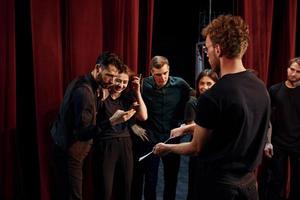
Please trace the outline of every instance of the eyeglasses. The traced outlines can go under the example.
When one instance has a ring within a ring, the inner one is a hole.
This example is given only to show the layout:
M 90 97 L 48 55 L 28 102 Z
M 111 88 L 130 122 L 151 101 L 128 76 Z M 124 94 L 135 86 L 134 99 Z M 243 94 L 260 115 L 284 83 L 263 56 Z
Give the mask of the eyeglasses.
M 202 49 L 203 53 L 207 54 L 208 52 L 208 48 L 204 45 L 203 44 Z
M 208 48 L 214 45 L 211 45 L 213 44 L 209 45 L 208 47 L 204 45 L 203 44 L 202 49 L 203 53 L 207 54 L 208 52 Z

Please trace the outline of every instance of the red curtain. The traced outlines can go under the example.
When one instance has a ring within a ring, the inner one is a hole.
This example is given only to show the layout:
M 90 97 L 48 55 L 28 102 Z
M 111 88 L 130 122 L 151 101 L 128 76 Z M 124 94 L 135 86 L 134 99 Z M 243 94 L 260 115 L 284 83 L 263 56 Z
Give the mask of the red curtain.
M 15 174 L 16 150 L 15 152 L 16 120 L 16 76 L 15 53 L 15 32 L 14 1 L 0 0 L 0 199 L 13 199 Z
M 286 79 L 286 70 L 289 60 L 295 56 L 296 38 L 296 22 L 297 0 L 285 1 L 278 1 L 270 0 L 266 1 L 254 0 L 244 0 L 240 5 L 240 15 L 243 15 L 250 27 L 250 31 L 251 41 L 245 56 L 245 66 L 255 69 L 262 80 L 267 84 L 272 84 Z
M 32 37 L 34 84 L 35 85 L 36 133 L 38 150 L 40 186 L 40 199 L 51 199 L 51 173 L 51 140 L 49 132 L 49 123 L 57 111 L 62 98 L 64 89 L 68 82 L 76 76 L 82 74 L 89 72 L 94 66 L 97 56 L 103 51 L 109 50 L 118 54 L 134 71 L 138 71 L 139 13 L 139 0 L 127 1 L 115 0 L 117 1 L 91 0 L 84 1 L 76 0 L 69 1 L 49 0 L 40 1 L 38 0 L 31 0 L 31 15 Z M 86 181 L 91 187 L 85 186 L 86 190 L 91 190 L 92 185 L 91 181 Z M 153 12 L 153 1 L 149 1 L 151 2 L 149 9 Z M 88 197 L 90 192 L 84 192 Z M 151 42 L 151 37 L 148 37 L 149 43 Z M 90 180 L 89 175 L 85 179 Z M 150 57 L 144 59 L 150 59 Z
M 99 53 L 107 50 L 115 52 L 131 67 L 137 72 L 142 71 L 149 74 L 148 66 L 151 57 L 154 8 L 154 0 L 134 0 L 130 1 L 120 0 L 88 0 L 84 1 L 76 0 L 30 0 L 31 36 L 32 44 L 33 72 L 32 77 L 27 78 L 34 80 L 34 98 L 33 116 L 37 119 L 32 126 L 35 127 L 35 139 L 30 143 L 36 145 L 32 149 L 36 150 L 38 155 L 37 168 L 39 180 L 38 187 L 33 190 L 40 194 L 37 199 L 48 200 L 52 199 L 51 189 L 53 186 L 51 174 L 51 140 L 49 132 L 49 123 L 57 113 L 66 86 L 75 76 L 86 73 L 91 70 Z M 251 42 L 245 57 L 245 66 L 256 69 L 258 74 L 266 83 L 271 84 L 285 79 L 288 60 L 295 56 L 295 45 L 297 0 L 279 1 L 244 0 L 239 3 L 239 14 L 243 16 L 250 25 L 251 37 Z M 16 67 L 15 40 L 15 0 L 0 0 L 0 199 L 13 199 L 18 191 L 16 184 L 30 184 L 32 180 L 24 180 L 18 177 L 20 183 L 16 183 L 17 166 L 22 167 L 22 163 L 18 163 L 16 153 L 17 107 L 16 76 Z M 90 180 L 91 174 L 86 174 L 84 195 L 90 200 L 89 189 L 93 186 Z M 146 12 L 140 12 L 141 6 L 146 7 Z M 23 130 L 19 130 L 24 134 L 28 134 Z M 33 172 L 24 171 L 23 174 Z M 25 113 L 22 117 L 28 117 Z M 24 158 L 22 162 L 27 162 Z

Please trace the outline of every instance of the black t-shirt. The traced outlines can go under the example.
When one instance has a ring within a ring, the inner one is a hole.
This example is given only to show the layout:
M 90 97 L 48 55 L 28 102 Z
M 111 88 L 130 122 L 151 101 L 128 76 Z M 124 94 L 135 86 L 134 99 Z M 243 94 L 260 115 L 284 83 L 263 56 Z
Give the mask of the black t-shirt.
M 185 123 L 189 123 L 195 120 L 196 116 L 197 100 L 197 98 L 192 96 L 191 96 L 188 102 L 186 103 L 184 113 L 184 121 Z
M 269 91 L 271 100 L 272 112 L 271 120 L 272 124 L 272 143 L 277 146 L 284 149 L 298 153 L 300 152 L 300 87 L 293 88 L 289 88 L 283 83 L 279 83 L 270 87 Z
M 225 75 L 209 90 L 198 99 L 197 106 L 197 114 L 195 122 L 202 127 L 213 130 L 203 150 L 200 154 L 200 158 L 218 170 L 243 174 L 252 171 L 258 166 L 261 161 L 264 144 L 266 136 L 266 131 L 268 126 L 270 113 L 270 100 L 266 89 L 262 81 L 257 78 L 252 72 L 245 71 L 238 73 Z
M 114 99 L 110 96 L 102 102 L 102 104 L 98 112 L 101 112 L 101 116 L 100 114 L 97 119 L 97 123 L 99 123 L 102 121 L 108 120 L 117 110 L 122 110 L 126 111 L 129 110 L 132 105 L 133 101 L 133 98 L 127 96 L 123 93 L 119 98 L 115 99 Z M 130 135 L 129 133 L 128 122 L 124 122 L 110 127 L 102 131 L 99 135 L 98 140 L 115 138 L 120 137 L 129 137 Z

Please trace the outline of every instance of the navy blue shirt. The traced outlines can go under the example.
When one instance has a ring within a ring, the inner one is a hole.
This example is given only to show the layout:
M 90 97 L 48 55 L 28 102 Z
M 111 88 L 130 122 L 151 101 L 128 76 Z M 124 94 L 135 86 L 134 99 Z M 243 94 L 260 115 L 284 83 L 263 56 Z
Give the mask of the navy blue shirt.
M 164 141 L 168 138 L 170 134 L 170 130 L 174 128 L 179 126 L 183 121 L 184 113 L 184 108 L 186 103 L 189 99 L 192 89 L 186 81 L 181 78 L 169 76 L 169 80 L 165 86 L 161 88 L 157 88 L 153 77 L 151 76 L 144 79 L 143 83 L 142 94 L 143 99 L 147 107 L 148 113 L 148 120 L 144 123 L 144 127 L 148 132 L 149 136 L 153 143 Z

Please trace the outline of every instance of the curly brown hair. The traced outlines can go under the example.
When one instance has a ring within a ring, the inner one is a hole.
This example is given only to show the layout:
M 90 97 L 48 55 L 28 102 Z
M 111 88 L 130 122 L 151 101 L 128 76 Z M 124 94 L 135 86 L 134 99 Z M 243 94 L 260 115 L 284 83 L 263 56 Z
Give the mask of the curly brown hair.
M 228 58 L 234 58 L 243 55 L 248 47 L 248 43 L 250 38 L 249 33 L 249 27 L 242 18 L 238 16 L 226 15 L 221 15 L 215 19 L 206 27 L 202 30 L 202 34 L 205 39 L 208 35 L 214 45 L 219 44 L 221 48 L 221 53 Z

